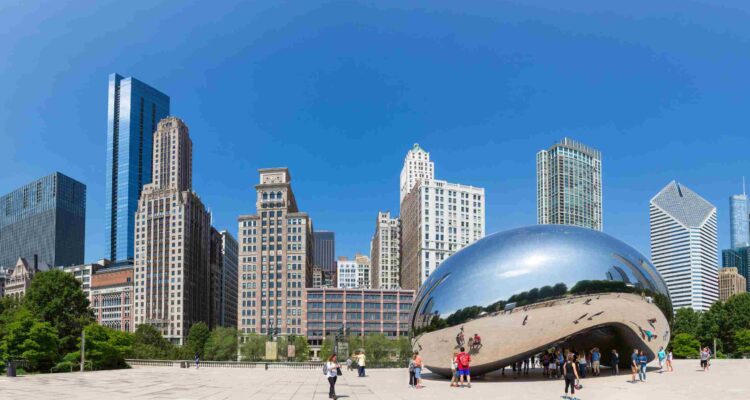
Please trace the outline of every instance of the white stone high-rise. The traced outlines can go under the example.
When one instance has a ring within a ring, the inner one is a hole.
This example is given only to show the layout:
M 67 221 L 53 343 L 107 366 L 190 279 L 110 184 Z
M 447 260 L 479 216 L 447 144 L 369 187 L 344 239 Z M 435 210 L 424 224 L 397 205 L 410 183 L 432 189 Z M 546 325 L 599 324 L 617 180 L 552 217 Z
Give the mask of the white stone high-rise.
M 650 200 L 650 228 L 652 261 L 667 285 L 674 309 L 690 307 L 697 311 L 705 311 L 719 299 L 717 250 L 718 248 L 716 207 L 691 190 L 676 181 L 672 181 Z
M 378 212 L 375 232 L 371 241 L 370 257 L 372 266 L 372 280 L 373 288 L 378 289 L 396 289 L 400 288 L 400 222 L 399 218 L 392 218 L 389 212 Z
M 404 163 L 400 176 L 400 202 L 402 203 L 405 197 L 414 187 L 418 180 L 434 179 L 435 175 L 434 162 L 430 161 L 430 154 L 415 143 L 412 149 L 407 152 Z
M 192 145 L 187 126 L 179 118 L 167 117 L 159 122 L 157 130 L 154 134 L 152 178 L 151 183 L 145 185 L 139 200 L 135 218 L 134 309 L 135 325 L 150 324 L 157 328 L 165 338 L 176 344 L 182 344 L 192 325 L 198 322 L 210 323 L 210 271 L 209 260 L 210 250 L 211 216 L 192 188 Z
M 354 259 L 350 260 L 346 257 L 339 257 L 337 264 L 337 268 L 338 288 L 348 288 L 371 289 L 371 267 L 369 257 L 357 253 Z
M 444 260 L 457 251 L 481 238 L 485 235 L 485 192 L 483 188 L 465 185 L 434 179 L 434 167 L 427 152 L 416 145 L 407 154 L 401 176 L 402 198 L 400 209 L 401 231 L 401 251 L 400 284 L 403 289 L 418 290 L 422 283 Z M 404 193 L 405 184 L 414 176 L 414 186 Z

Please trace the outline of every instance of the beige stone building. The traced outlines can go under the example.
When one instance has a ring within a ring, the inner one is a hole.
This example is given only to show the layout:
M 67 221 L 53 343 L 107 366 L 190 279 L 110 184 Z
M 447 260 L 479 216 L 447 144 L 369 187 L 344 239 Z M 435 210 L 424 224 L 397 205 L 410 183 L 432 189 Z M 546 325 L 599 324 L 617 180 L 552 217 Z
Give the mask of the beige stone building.
M 110 328 L 132 333 L 135 329 L 133 322 L 133 299 L 134 295 L 133 266 L 125 264 L 112 267 L 100 269 L 93 274 L 90 287 L 91 307 L 99 324 Z
M 238 217 L 239 233 L 239 261 L 240 265 L 238 295 L 238 326 L 241 332 L 278 335 L 289 334 L 305 335 L 306 331 L 304 296 L 306 288 L 312 286 L 313 231 L 311 218 L 305 213 L 299 211 L 291 185 L 291 176 L 287 168 L 259 169 L 260 182 L 256 187 L 256 214 L 242 215 Z
M 724 267 L 719 270 L 719 299 L 724 302 L 734 295 L 746 292 L 746 278 L 738 273 L 738 268 L 730 267 Z
M 372 287 L 375 289 L 400 289 L 400 222 L 399 218 L 392 218 L 389 212 L 378 212 L 375 232 L 371 241 L 370 252 L 370 256 L 372 268 Z
M 135 325 L 149 324 L 159 329 L 166 339 L 182 345 L 192 325 L 200 321 L 210 323 L 210 271 L 209 262 L 211 218 L 200 198 L 192 190 L 192 144 L 187 126 L 179 118 L 169 117 L 160 121 L 154 134 L 152 183 L 145 185 L 140 198 L 136 214 L 135 241 L 134 286 L 135 294 L 134 309 Z
M 42 271 L 46 271 L 50 269 L 49 265 L 45 263 L 40 263 L 37 256 L 34 256 L 33 260 L 30 262 L 24 258 L 19 258 L 12 271 L 7 272 L 6 280 L 4 290 L 4 296 L 13 297 L 19 299 L 23 297 L 28 289 L 35 274 Z

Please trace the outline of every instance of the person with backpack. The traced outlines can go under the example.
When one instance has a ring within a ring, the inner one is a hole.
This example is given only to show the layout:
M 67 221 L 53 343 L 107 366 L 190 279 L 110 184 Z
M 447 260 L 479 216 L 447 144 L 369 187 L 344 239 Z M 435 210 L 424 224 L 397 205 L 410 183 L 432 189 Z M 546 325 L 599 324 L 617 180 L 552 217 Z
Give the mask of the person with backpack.
M 323 371 L 324 375 L 326 376 L 329 383 L 329 399 L 337 399 L 335 392 L 335 386 L 337 378 L 337 372 L 340 367 L 338 363 L 336 354 L 334 354 L 329 357 L 328 361 L 324 364 Z
M 470 364 L 471 358 L 469 354 L 465 352 L 465 348 L 461 347 L 458 355 L 456 359 L 458 366 L 458 371 L 460 379 L 460 387 L 463 387 L 464 381 L 465 379 L 468 383 L 468 388 L 471 388 L 470 369 Z
M 416 388 L 415 371 L 415 356 L 413 355 L 409 360 L 408 366 L 409 378 L 409 387 L 412 388 Z
M 414 351 L 413 357 L 414 361 L 415 388 L 418 389 L 425 387 L 421 385 L 420 386 L 421 378 L 421 372 L 423 365 L 422 360 L 420 356 L 418 351 Z

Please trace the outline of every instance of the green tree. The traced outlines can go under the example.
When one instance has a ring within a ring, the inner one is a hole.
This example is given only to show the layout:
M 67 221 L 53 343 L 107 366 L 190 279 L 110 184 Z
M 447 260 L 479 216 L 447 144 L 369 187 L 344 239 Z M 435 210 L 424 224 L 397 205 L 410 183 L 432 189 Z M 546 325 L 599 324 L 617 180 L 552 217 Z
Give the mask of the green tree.
M 743 293 L 731 297 L 725 304 L 725 312 L 724 337 L 727 342 L 726 351 L 730 353 L 739 353 L 738 349 L 739 345 L 735 343 L 736 337 L 736 333 L 744 329 L 750 329 L 750 293 Z
M 672 335 L 673 337 L 681 333 L 686 333 L 693 336 L 697 336 L 701 318 L 701 314 L 688 307 L 684 307 L 679 309 L 676 311 L 672 328 Z
M 370 334 L 365 337 L 365 353 L 368 361 L 375 363 L 382 363 L 388 361 L 391 353 L 395 353 L 394 348 L 394 342 L 386 337 L 384 334 Z
M 118 331 L 92 323 L 85 328 L 85 336 L 86 342 L 85 351 L 86 369 L 99 370 L 127 368 L 125 361 L 125 356 L 130 350 L 134 341 L 134 336 L 125 332 Z M 58 364 L 57 370 L 62 371 L 69 370 L 71 366 L 80 366 L 80 350 L 66 354 L 62 363 Z
M 736 354 L 739 356 L 747 355 L 750 354 L 750 329 L 740 329 L 735 332 L 734 337 L 734 343 L 736 346 Z
M 266 338 L 267 337 L 252 333 L 244 337 L 244 342 L 241 346 L 241 353 L 243 361 L 259 361 L 263 359 L 265 355 L 265 348 Z
M 137 326 L 134 336 L 133 344 L 129 353 L 125 356 L 129 358 L 146 359 L 163 359 L 172 358 L 174 347 L 168 340 L 166 340 L 156 328 L 147 324 L 142 324 Z
M 334 348 L 333 343 L 333 337 L 329 336 L 323 340 L 323 342 L 319 353 L 321 360 L 327 360 L 333 353 Z M 355 351 L 350 342 L 350 352 Z M 339 355 L 344 359 L 345 355 Z
M 404 336 L 400 336 L 396 341 L 396 346 L 398 353 L 398 359 L 401 364 L 408 364 L 408 360 L 411 359 L 413 352 L 412 344 L 410 338 Z
M 25 295 L 24 302 L 32 313 L 43 322 L 49 322 L 55 329 L 59 337 L 60 347 L 63 352 L 75 351 L 77 341 L 83 327 L 94 321 L 93 314 L 89 307 L 89 301 L 81 289 L 81 285 L 72 274 L 56 269 L 38 273 L 33 278 L 29 289 Z
M 295 346 L 295 354 L 294 361 L 301 362 L 308 361 L 310 352 L 309 345 L 306 338 L 303 336 L 294 336 L 292 344 L 296 345 Z
M 205 345 L 205 359 L 221 361 L 235 360 L 237 356 L 238 334 L 237 330 L 235 329 L 224 327 L 218 327 L 210 333 L 209 337 Z
M 699 354 L 700 342 L 696 338 L 689 334 L 685 333 L 681 333 L 676 335 L 672 344 L 673 353 L 675 357 L 680 358 L 696 358 Z
M 205 345 L 209 338 L 210 334 L 208 326 L 203 322 L 200 322 L 193 324 L 189 331 L 186 341 L 186 348 L 191 353 L 190 356 L 196 354 L 204 355 Z
M 28 363 L 28 369 L 32 371 L 43 371 L 48 372 L 56 363 L 59 358 L 59 343 L 57 333 L 51 323 L 39 321 L 27 308 L 19 308 L 14 313 L 10 321 L 4 329 L 4 334 L 0 346 L 0 359 L 25 359 Z

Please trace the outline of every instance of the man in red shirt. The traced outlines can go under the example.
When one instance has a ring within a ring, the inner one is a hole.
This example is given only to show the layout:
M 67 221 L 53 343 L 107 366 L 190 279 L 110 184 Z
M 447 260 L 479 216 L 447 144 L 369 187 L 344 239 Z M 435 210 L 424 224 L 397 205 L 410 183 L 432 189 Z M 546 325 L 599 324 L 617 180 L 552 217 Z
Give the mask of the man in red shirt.
M 471 358 L 469 354 L 465 352 L 465 348 L 461 346 L 460 351 L 456 358 L 456 362 L 458 367 L 459 378 L 460 376 L 461 388 L 463 386 L 465 376 L 469 388 L 471 388 L 470 377 L 470 364 Z

